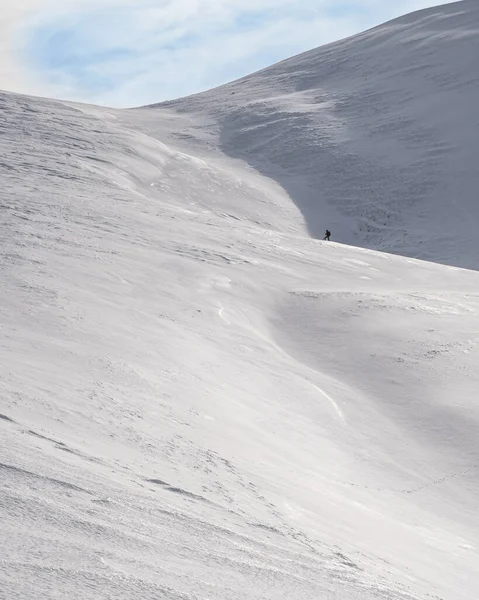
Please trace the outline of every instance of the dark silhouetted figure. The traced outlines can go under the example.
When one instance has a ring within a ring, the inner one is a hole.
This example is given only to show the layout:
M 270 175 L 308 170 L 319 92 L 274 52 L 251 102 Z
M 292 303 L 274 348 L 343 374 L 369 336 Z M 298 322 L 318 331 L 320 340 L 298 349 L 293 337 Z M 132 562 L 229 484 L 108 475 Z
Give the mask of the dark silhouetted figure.
M 331 232 L 327 229 L 325 235 L 324 240 L 330 241 Z

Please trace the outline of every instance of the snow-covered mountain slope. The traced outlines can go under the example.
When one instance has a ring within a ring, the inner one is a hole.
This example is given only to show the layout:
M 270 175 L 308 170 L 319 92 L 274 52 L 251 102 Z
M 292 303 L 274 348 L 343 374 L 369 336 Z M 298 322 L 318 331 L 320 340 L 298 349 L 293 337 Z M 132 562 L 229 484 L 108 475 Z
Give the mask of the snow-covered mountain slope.
M 479 268 L 479 218 L 477 157 L 479 153 L 478 119 L 479 89 L 479 7 L 477 0 L 468 0 L 406 16 L 362 34 L 312 51 L 210 92 L 159 105 L 156 109 L 181 111 L 195 116 L 206 115 L 216 124 L 217 142 L 228 155 L 246 160 L 263 174 L 274 179 L 287 191 L 302 213 L 312 235 L 322 238 L 328 226 L 337 241 L 469 268 Z
M 172 111 L 122 112 L 3 94 L 0 148 L 2 159 L 0 270 L 0 483 L 1 530 L 0 597 L 9 599 L 215 599 L 476 600 L 479 593 L 477 497 L 479 493 L 477 434 L 479 273 L 310 239 L 298 209 L 282 186 L 215 148 L 216 127 Z

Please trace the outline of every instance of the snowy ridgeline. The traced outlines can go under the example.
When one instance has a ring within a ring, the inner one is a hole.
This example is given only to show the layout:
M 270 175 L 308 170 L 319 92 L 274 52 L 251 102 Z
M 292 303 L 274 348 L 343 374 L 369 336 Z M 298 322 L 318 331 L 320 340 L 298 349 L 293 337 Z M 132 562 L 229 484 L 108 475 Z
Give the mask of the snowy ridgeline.
M 227 155 L 246 159 L 262 173 L 280 182 L 301 211 L 313 237 L 322 237 L 325 218 L 341 242 L 468 268 L 479 268 L 479 187 L 477 117 L 479 97 L 479 4 L 476 0 L 467 0 L 412 14 L 354 37 L 309 52 L 217 89 L 181 100 L 158 105 L 154 109 L 172 108 L 194 115 L 208 115 L 218 126 L 217 142 Z
M 0 496 L 1 524 L 0 599 L 90 599 L 327 600 L 477 600 L 479 593 L 477 498 L 479 493 L 477 437 L 479 273 L 311 239 L 304 225 L 312 227 L 299 193 L 313 183 L 312 170 L 279 171 L 283 141 L 262 145 L 277 125 L 262 126 L 259 110 L 256 134 L 251 119 L 254 103 L 242 105 L 240 87 L 265 94 L 266 78 L 262 74 L 215 93 L 218 109 L 200 112 L 201 96 L 158 110 L 117 111 L 2 94 L 0 220 Z M 334 239 L 355 231 L 360 213 L 344 208 L 348 182 L 338 175 L 323 182 L 331 187 L 317 210 L 317 228 L 331 227 Z M 399 235 L 406 219 L 436 206 L 426 193 L 413 205 L 395 203 L 397 220 L 387 229 L 388 241 Z M 432 255 L 440 248 L 433 237 L 447 203 L 438 206 L 429 233 L 406 226 Z M 469 238 L 450 262 L 473 264 L 475 247 Z M 312 54 L 311 58 L 372 39 L 375 32 Z M 358 156 L 365 134 L 337 146 L 340 163 L 347 145 Z M 447 152 L 437 163 L 437 181 L 449 181 Z M 294 126 L 287 130 L 300 158 L 303 134 Z M 393 26 L 400 32 L 416 26 L 412 17 Z M 232 156 L 235 146 L 239 157 L 250 151 L 254 167 Z M 447 10 L 468 9 L 473 24 L 475 6 L 466 3 Z M 468 36 L 456 36 L 450 47 L 460 46 Z M 409 254 L 422 252 L 420 245 L 410 245 Z M 459 134 L 464 106 L 457 111 Z M 395 196 L 383 194 L 384 208 Z M 307 73 L 308 55 L 299 59 Z M 432 12 L 425 22 L 439 23 Z

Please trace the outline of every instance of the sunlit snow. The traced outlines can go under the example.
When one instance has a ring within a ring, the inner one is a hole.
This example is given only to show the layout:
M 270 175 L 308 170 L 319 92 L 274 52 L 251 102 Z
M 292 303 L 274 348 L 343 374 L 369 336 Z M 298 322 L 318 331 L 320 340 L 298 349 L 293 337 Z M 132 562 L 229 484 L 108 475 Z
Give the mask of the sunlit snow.
M 1 93 L 0 390 L 0 599 L 357 600 L 475 600 L 479 597 L 478 518 L 479 272 L 438 264 L 477 266 L 476 155 L 458 149 L 470 127 L 469 150 L 477 149 L 476 123 L 466 123 L 469 88 L 464 88 L 463 106 L 449 105 L 435 127 L 426 88 L 411 104 L 356 104 L 344 76 L 325 91 L 325 106 L 313 114 L 309 99 L 319 84 L 309 76 L 328 54 L 332 71 L 363 45 L 364 51 L 382 35 L 385 55 L 375 48 L 368 86 L 388 80 L 405 95 L 413 74 L 388 68 L 388 59 L 413 43 L 425 48 L 415 66 L 428 79 L 427 55 L 437 60 L 436 47 L 449 57 L 444 67 L 452 83 L 467 72 L 477 99 L 477 67 L 454 62 L 465 39 L 477 47 L 479 19 L 475 3 L 465 2 L 429 11 L 300 58 L 215 91 L 166 105 L 129 111 L 117 111 Z M 365 216 L 377 210 L 393 219 L 381 235 L 360 233 Z M 422 191 L 420 183 L 457 191 L 457 210 L 446 206 L 444 196 Z M 440 235 L 451 223 L 468 233 L 456 246 L 452 235 L 441 249 Z M 384 129 L 358 133 L 361 110 Z M 353 194 L 373 177 L 380 195 Z M 364 171 L 372 156 L 391 170 Z M 328 227 L 333 231 L 332 243 L 311 238 Z M 441 153 L 437 139 L 457 146 L 457 153 Z M 403 178 L 408 192 L 403 199 L 393 177 Z M 394 107 L 398 122 L 389 130 L 386 121 Z M 434 214 L 430 230 L 418 214 Z M 406 256 L 375 252 L 382 245 Z M 417 145 L 414 157 L 407 157 L 408 144 Z M 347 110 L 333 108 L 350 97 Z M 435 23 L 451 24 L 433 34 Z M 431 137 L 415 126 L 421 120 Z M 414 241 L 401 241 L 406 229 Z M 358 116 L 349 125 L 347 111 Z

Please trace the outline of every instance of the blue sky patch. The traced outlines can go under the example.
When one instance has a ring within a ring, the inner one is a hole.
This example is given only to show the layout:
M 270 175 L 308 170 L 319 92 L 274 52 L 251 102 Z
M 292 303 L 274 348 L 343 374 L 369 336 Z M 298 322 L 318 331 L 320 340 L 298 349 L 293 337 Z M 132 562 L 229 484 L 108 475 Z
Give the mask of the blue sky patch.
M 120 106 L 128 106 L 169 99 L 203 90 L 237 78 L 298 53 L 355 33 L 400 14 L 402 5 L 411 5 L 407 0 L 326 0 L 322 2 L 315 0 L 262 0 L 256 4 L 250 0 L 165 0 L 153 3 L 148 0 L 137 0 L 136 4 L 104 4 L 104 0 L 98 0 L 99 8 L 81 12 L 45 13 L 28 27 L 23 61 L 53 92 L 64 98 Z M 433 0 L 424 0 L 424 6 L 435 4 Z

